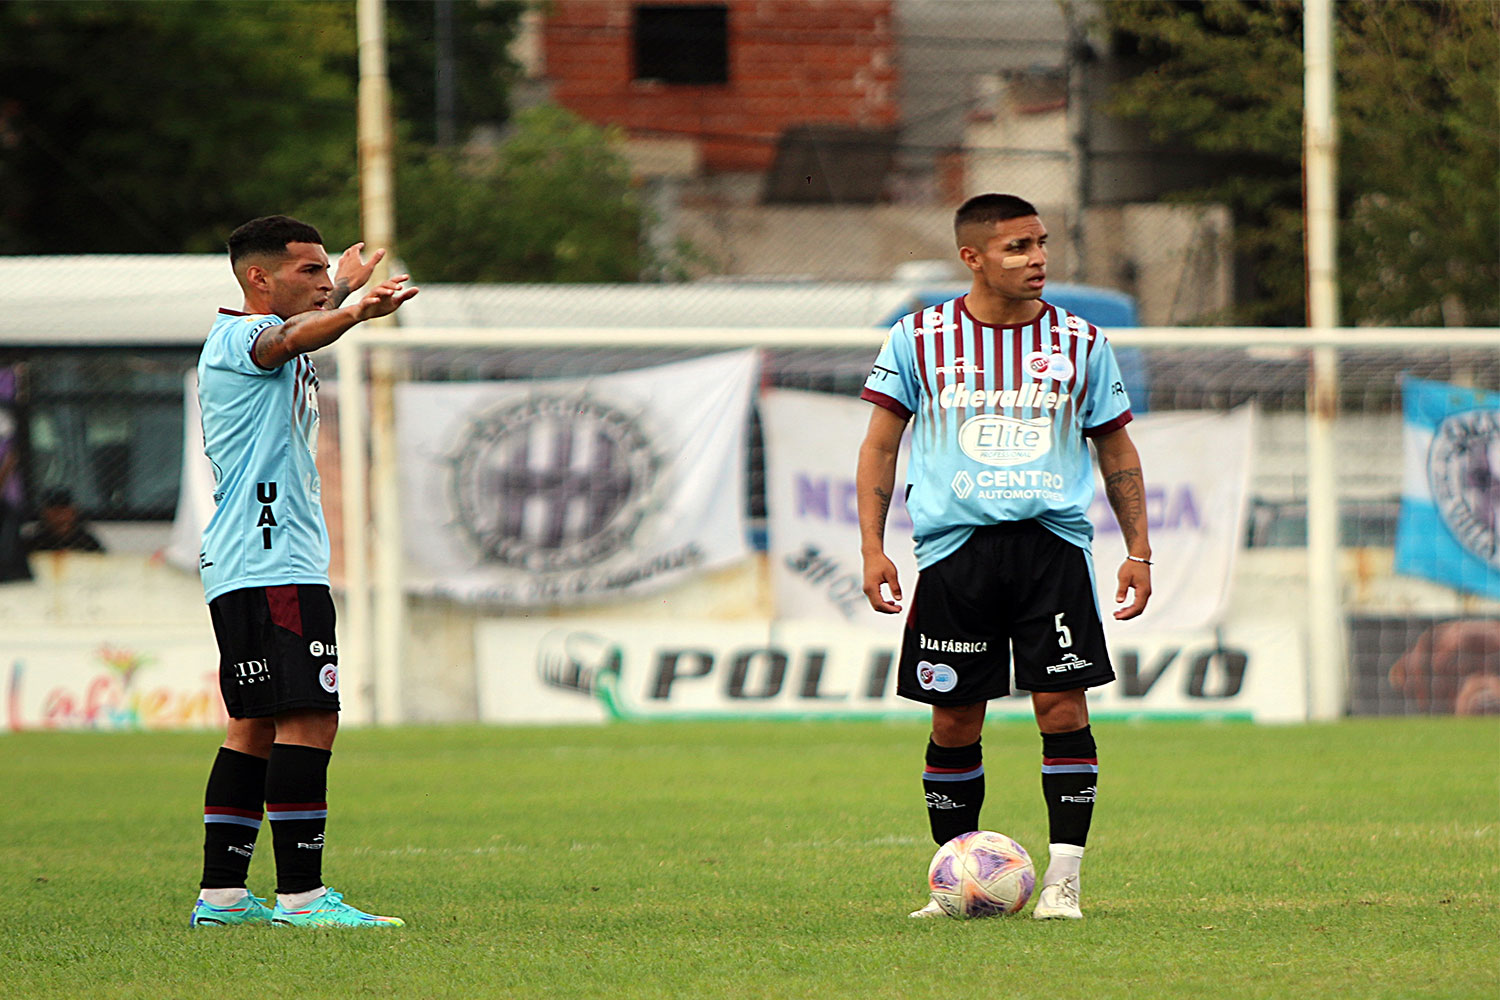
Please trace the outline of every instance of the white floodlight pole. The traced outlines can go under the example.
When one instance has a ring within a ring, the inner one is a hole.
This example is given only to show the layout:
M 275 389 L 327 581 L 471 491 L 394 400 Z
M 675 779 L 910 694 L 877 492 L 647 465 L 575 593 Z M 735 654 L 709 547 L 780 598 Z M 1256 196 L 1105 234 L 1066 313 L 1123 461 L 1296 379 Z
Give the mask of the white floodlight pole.
M 1335 346 L 1327 343 L 1314 347 L 1307 398 L 1308 420 L 1307 553 L 1309 581 L 1309 711 L 1312 718 L 1331 719 L 1344 712 L 1347 678 L 1340 564 L 1338 499 L 1333 433 L 1338 407 L 1338 360 Z M 1334 97 L 1334 48 L 1332 0 L 1304 0 L 1304 154 L 1308 327 L 1316 333 L 1326 333 L 1339 327 L 1336 250 L 1337 186 L 1337 139 Z
M 372 644 L 375 688 L 375 722 L 388 725 L 400 721 L 400 682 L 404 656 L 405 610 L 401 585 L 401 539 L 395 439 L 394 380 L 397 365 L 394 347 L 372 349 L 370 360 L 371 446 L 370 486 L 373 500 L 375 556 Z M 371 280 L 377 282 L 388 278 L 395 245 L 393 164 L 389 90 L 387 74 L 384 0 L 357 0 L 359 77 L 358 96 L 358 134 L 362 233 L 369 248 L 386 247 L 388 254 Z M 371 321 L 378 325 L 395 325 L 394 316 Z M 363 490 L 364 482 L 353 484 Z

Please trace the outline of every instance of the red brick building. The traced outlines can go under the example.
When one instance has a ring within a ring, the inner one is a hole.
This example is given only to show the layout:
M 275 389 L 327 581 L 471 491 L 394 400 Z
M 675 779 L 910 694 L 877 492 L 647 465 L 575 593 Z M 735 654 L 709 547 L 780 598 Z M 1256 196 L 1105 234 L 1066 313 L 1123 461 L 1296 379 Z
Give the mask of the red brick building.
M 891 0 L 557 0 L 545 10 L 542 28 L 545 74 L 553 101 L 597 123 L 618 125 L 639 138 L 685 138 L 697 141 L 703 169 L 710 172 L 765 172 L 801 129 L 853 136 L 894 132 L 899 120 L 896 49 Z

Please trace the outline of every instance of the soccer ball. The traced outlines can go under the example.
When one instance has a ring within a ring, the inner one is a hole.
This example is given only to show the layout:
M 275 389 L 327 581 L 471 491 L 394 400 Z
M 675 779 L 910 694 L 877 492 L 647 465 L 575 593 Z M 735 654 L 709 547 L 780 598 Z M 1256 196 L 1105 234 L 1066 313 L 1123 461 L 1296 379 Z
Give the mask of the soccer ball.
M 1033 863 L 1025 849 L 1018 843 L 1005 835 L 989 831 L 963 833 L 938 848 L 929 868 L 929 882 L 932 898 L 945 913 L 954 918 L 974 918 L 1014 914 L 1023 908 L 1032 894 L 1036 878 Z

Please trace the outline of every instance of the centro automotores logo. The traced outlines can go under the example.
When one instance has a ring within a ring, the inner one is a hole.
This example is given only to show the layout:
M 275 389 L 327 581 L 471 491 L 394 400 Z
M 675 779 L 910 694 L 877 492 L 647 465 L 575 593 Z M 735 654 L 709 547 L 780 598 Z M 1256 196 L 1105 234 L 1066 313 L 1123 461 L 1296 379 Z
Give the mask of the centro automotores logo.
M 595 565 L 627 547 L 647 516 L 657 505 L 655 498 L 662 464 L 639 418 L 610 403 L 576 391 L 532 394 L 523 400 L 501 404 L 475 417 L 463 432 L 451 465 L 449 492 L 459 526 L 484 561 L 534 572 L 561 572 Z

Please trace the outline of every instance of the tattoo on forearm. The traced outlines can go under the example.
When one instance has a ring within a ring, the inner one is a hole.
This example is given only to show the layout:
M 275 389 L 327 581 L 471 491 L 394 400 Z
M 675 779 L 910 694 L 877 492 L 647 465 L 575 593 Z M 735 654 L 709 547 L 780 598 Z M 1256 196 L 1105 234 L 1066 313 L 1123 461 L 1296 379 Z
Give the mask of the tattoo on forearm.
M 890 503 L 892 497 L 890 492 L 883 488 L 876 486 L 873 491 L 879 502 L 876 525 L 881 536 L 883 537 Z
M 1140 468 L 1134 467 L 1111 472 L 1104 480 L 1107 498 L 1115 514 L 1128 549 L 1140 537 L 1146 521 L 1146 509 L 1143 477 Z
M 339 307 L 351 292 L 350 284 L 348 279 L 341 278 L 336 280 L 328 301 L 327 308 L 332 309 Z

